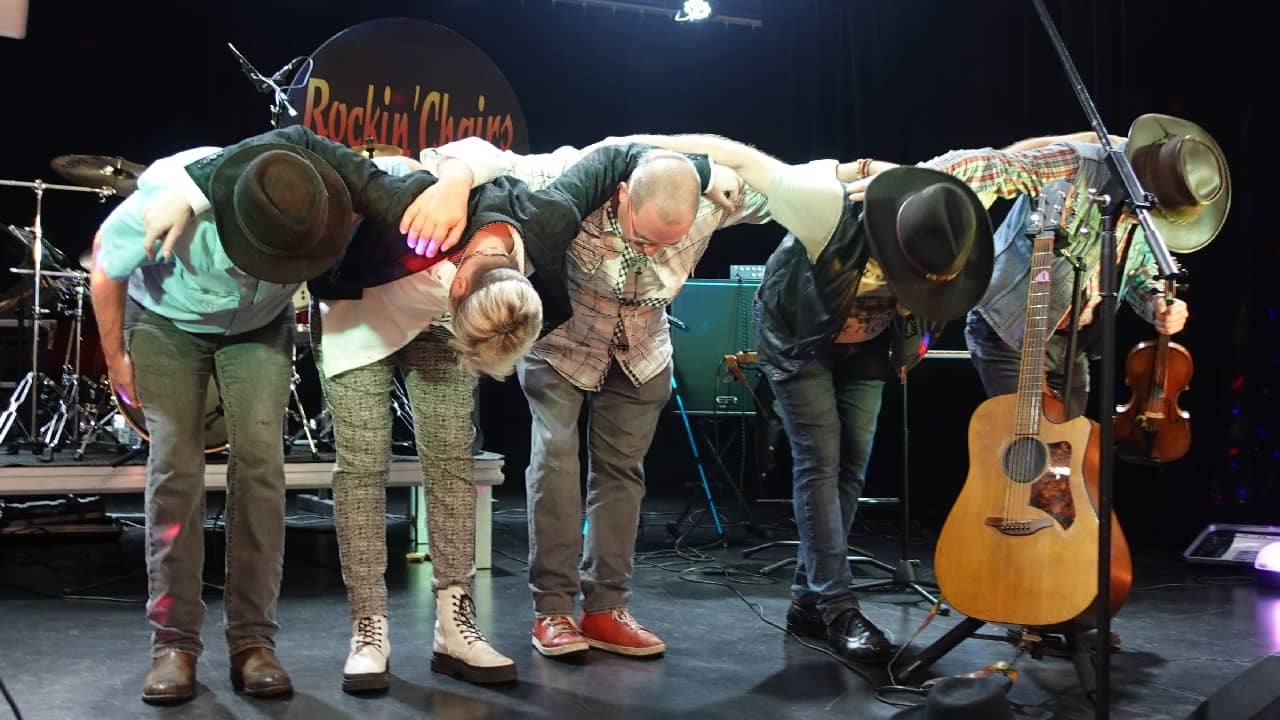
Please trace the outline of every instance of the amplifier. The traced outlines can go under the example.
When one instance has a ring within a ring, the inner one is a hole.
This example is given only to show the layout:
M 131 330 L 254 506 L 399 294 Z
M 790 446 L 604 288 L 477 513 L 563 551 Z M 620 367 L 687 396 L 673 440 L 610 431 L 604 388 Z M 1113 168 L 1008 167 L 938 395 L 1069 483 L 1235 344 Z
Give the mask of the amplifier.
M 1280 541 L 1280 527 L 1219 524 L 1209 524 L 1191 543 L 1183 554 L 1184 558 L 1190 562 L 1213 564 L 1238 564 L 1252 567 L 1259 551 L 1268 544 Z
M 735 280 L 739 280 L 752 281 L 758 283 L 762 281 L 765 265 L 730 265 L 729 272 L 730 279 Z
M 682 401 L 686 412 L 691 415 L 754 415 L 756 410 L 750 392 L 729 371 L 723 356 L 755 349 L 753 302 L 759 281 L 720 279 L 716 280 L 689 280 L 668 308 L 672 320 L 670 331 L 673 347 L 673 362 Z M 757 371 L 747 366 L 745 374 L 754 387 L 758 375 Z

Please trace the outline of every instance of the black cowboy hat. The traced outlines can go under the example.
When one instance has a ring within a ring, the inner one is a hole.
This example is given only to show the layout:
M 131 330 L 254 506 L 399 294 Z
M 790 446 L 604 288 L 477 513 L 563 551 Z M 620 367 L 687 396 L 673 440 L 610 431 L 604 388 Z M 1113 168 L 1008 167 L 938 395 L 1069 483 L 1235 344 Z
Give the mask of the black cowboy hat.
M 1160 114 L 1146 114 L 1137 118 L 1130 128 L 1125 151 L 1144 190 L 1155 195 L 1158 200 L 1150 215 L 1164 242 L 1175 252 L 1188 253 L 1207 247 L 1221 229 L 1230 206 L 1231 186 L 1228 167 L 1220 146 L 1203 128 L 1187 120 Z
M 318 155 L 302 147 L 279 143 L 261 143 L 242 147 L 225 156 L 212 174 L 210 199 L 222 246 L 232 262 L 245 273 L 265 281 L 285 284 L 305 281 L 322 273 L 340 258 L 350 236 L 353 220 L 351 195 L 336 171 Z
M 994 249 L 989 216 L 976 195 L 965 183 L 945 173 L 919 167 L 899 167 L 877 174 L 866 189 L 864 218 L 873 255 L 883 269 L 888 284 L 900 302 L 914 313 L 934 322 L 946 322 L 962 316 L 980 300 L 988 288 L 992 274 Z
M 1014 715 L 1006 696 L 1009 680 L 999 677 L 972 678 L 968 677 L 947 677 L 937 681 L 929 692 L 926 702 L 893 715 L 892 720 L 1014 720 Z

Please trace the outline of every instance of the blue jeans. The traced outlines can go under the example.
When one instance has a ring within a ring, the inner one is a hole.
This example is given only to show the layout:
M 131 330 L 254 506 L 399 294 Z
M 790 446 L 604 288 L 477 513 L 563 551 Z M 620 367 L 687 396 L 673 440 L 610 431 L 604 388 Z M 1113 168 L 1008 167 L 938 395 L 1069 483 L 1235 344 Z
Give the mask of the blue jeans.
M 1000 337 L 984 318 L 976 312 L 970 312 L 966 319 L 965 334 L 966 344 L 988 397 L 1017 393 L 1020 373 L 1021 349 L 1012 347 Z M 1046 358 L 1045 369 L 1048 385 L 1061 394 L 1065 385 L 1065 368 L 1069 339 L 1066 335 L 1054 333 L 1046 343 Z M 1084 352 L 1078 352 L 1073 372 L 1075 379 L 1072 389 L 1074 407 L 1078 414 L 1084 412 L 1090 385 L 1088 358 Z
M 529 533 L 529 582 L 537 616 L 573 614 L 577 593 L 583 593 L 582 610 L 591 613 L 627 607 L 641 502 L 645 492 L 644 458 L 652 442 L 660 414 L 671 396 L 671 365 L 637 388 L 615 361 L 599 392 L 588 392 L 575 386 L 544 360 L 530 353 L 519 362 L 517 371 L 532 417 L 530 462 L 526 474 Z M 585 543 L 582 532 L 583 503 L 580 474 L 578 420 L 585 401 L 589 408 L 588 463 L 585 510 L 588 522 Z
M 771 382 L 791 448 L 793 463 L 793 502 L 800 543 L 792 595 L 796 604 L 816 606 L 828 623 L 843 612 L 859 605 L 851 586 L 852 576 L 847 558 L 847 539 L 862 490 L 881 404 L 884 381 L 878 373 L 868 372 L 871 365 L 883 368 L 883 359 L 873 356 L 878 350 L 878 343 L 863 352 L 856 352 L 836 362 L 811 364 L 785 380 Z
M 283 422 L 288 399 L 295 312 L 290 306 L 265 327 L 233 336 L 193 334 L 176 327 L 171 321 L 129 301 L 124 322 L 128 350 L 135 368 L 135 383 L 150 438 L 145 490 L 146 548 L 148 587 L 147 617 L 153 629 L 152 644 L 155 656 L 171 648 L 199 655 L 204 648 L 200 636 L 205 609 L 202 597 L 205 506 L 205 401 L 211 375 L 216 377 L 230 447 L 227 467 L 224 630 L 230 655 L 252 647 L 275 648 L 276 608 L 283 568 L 285 491 L 283 460 Z

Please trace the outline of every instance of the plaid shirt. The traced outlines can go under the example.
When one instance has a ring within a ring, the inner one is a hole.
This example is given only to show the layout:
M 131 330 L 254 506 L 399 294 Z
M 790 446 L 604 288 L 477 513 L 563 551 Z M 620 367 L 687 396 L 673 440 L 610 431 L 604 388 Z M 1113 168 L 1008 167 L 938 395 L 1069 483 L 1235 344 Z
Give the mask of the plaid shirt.
M 716 229 L 741 222 L 764 223 L 770 219 L 766 199 L 748 186 L 742 205 L 732 216 L 704 198 L 699 205 L 693 225 L 684 239 L 663 248 L 652 259 L 633 250 L 621 237 L 612 202 L 587 215 L 569 249 L 567 277 L 573 310 L 572 318 L 538 342 L 533 351 L 581 390 L 599 391 L 614 359 L 636 386 L 651 380 L 669 364 L 672 352 L 666 310 L 692 272 Z M 422 161 L 430 171 L 445 157 L 455 157 L 469 164 L 477 184 L 505 174 L 516 177 L 535 190 L 545 188 L 582 154 L 576 149 L 564 146 L 553 153 L 523 156 L 499 149 L 475 137 L 422 151 Z
M 988 149 L 951 151 L 921 165 L 950 174 L 966 182 L 988 207 L 997 198 L 1012 198 L 1023 194 L 1033 197 L 1048 183 L 1061 179 L 1071 179 L 1076 185 L 1070 200 L 1072 219 L 1066 229 L 1074 247 L 1080 237 L 1096 243 L 1100 222 L 1100 211 L 1089 199 L 1087 188 L 1080 187 L 1081 154 L 1073 144 L 1057 143 L 1034 150 L 1017 152 Z M 1138 241 L 1127 256 L 1122 296 L 1139 315 L 1149 322 L 1155 322 L 1151 291 L 1160 287 L 1154 261 L 1144 241 Z M 1082 296 L 1085 300 L 1078 325 L 1083 328 L 1092 321 L 1094 312 L 1101 301 L 1099 277 L 1100 263 L 1094 263 L 1085 279 Z M 1132 213 L 1122 213 L 1115 226 L 1117 261 L 1125 257 L 1125 250 L 1141 227 Z M 1057 321 L 1056 329 L 1070 329 L 1069 315 L 1065 315 Z

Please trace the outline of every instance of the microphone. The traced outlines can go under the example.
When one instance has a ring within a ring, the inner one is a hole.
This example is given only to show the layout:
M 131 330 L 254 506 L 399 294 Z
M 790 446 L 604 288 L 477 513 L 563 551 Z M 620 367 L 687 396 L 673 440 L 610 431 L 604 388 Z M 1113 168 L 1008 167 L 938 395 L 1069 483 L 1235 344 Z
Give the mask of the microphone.
M 279 86 L 285 83 L 310 59 L 309 56 L 300 56 L 293 59 L 270 78 L 271 83 Z
M 688 331 L 688 325 L 676 317 L 674 315 L 668 314 L 667 319 L 669 324 L 683 331 Z
M 242 71 L 254 86 L 261 92 L 270 92 L 271 88 L 268 82 L 234 46 L 232 43 L 228 42 L 228 46 L 238 61 Z

